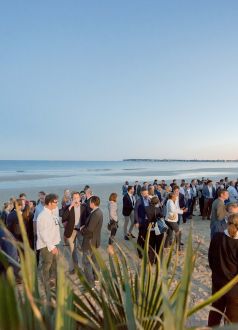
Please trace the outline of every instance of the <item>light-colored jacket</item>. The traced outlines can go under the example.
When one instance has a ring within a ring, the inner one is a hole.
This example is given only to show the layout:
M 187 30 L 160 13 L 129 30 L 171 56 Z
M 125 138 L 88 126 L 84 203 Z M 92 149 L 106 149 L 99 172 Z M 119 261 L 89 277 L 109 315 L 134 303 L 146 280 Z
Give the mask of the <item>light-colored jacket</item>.
M 117 211 L 118 211 L 117 203 L 113 201 L 109 201 L 108 203 L 109 217 L 110 220 L 118 221 L 118 215 Z
M 183 214 L 183 210 L 178 207 L 170 198 L 167 202 L 166 207 L 166 215 L 165 220 L 171 222 L 177 222 L 178 220 L 178 214 Z
M 229 198 L 230 202 L 237 202 L 238 200 L 238 193 L 236 189 L 234 188 L 236 187 L 230 186 L 229 186 L 227 190 L 229 193 Z

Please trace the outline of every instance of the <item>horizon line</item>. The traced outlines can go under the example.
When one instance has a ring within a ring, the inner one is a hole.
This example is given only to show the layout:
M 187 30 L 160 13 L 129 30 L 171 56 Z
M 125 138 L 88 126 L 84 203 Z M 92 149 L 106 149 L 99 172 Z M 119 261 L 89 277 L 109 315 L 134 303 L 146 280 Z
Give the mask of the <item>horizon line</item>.
M 160 158 L 162 159 L 156 158 L 124 158 L 126 159 L 114 160 L 85 160 L 61 159 L 0 159 L 0 161 L 37 161 L 58 162 L 81 162 L 79 161 L 86 162 L 115 162 L 134 161 L 155 161 L 160 162 L 158 161 L 167 162 L 183 161 L 186 162 L 238 162 L 238 159 L 193 159 L 173 158 Z

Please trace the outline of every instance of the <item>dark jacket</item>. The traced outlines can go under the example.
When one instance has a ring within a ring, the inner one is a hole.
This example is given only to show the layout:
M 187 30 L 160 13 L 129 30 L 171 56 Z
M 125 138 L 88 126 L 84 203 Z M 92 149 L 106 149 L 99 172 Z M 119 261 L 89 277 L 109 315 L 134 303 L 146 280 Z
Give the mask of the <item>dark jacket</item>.
M 92 211 L 87 220 L 84 228 L 82 232 L 83 235 L 82 250 L 85 251 L 91 250 L 91 246 L 97 248 L 100 246 L 101 232 L 102 225 L 103 221 L 103 215 L 102 210 L 98 208 L 94 211 Z
M 230 237 L 223 233 L 217 233 L 211 241 L 208 254 L 209 264 L 212 271 L 212 282 L 214 286 L 218 289 L 222 287 L 226 284 L 238 274 L 238 240 Z M 238 283 L 225 295 L 235 297 L 237 298 L 238 294 Z
M 141 185 L 134 185 L 134 195 L 140 196 L 141 194 Z
M 155 207 L 154 205 L 150 205 L 145 207 L 145 211 L 148 219 L 148 223 L 152 223 L 155 224 L 155 223 L 159 218 L 163 218 L 163 216 L 162 211 L 160 207 Z
M 135 207 L 135 211 L 134 215 L 135 223 L 139 223 L 140 226 L 143 227 L 148 225 L 147 214 L 146 216 L 144 201 L 143 202 L 143 197 L 140 197 L 136 202 Z
M 205 199 L 209 199 L 210 197 L 210 195 L 209 190 L 207 185 L 206 185 L 203 187 L 202 194 L 203 195 Z M 216 195 L 216 191 L 214 187 L 212 187 L 212 198 L 214 199 Z
M 92 210 L 90 206 L 90 200 L 92 196 L 90 197 L 89 198 L 85 200 L 83 204 L 85 205 L 86 209 L 86 220 L 90 214 Z
M 16 240 L 21 241 L 22 241 L 22 237 L 20 229 L 20 225 L 19 223 L 17 214 L 15 209 L 9 213 L 9 214 L 7 218 L 7 228 L 12 234 L 15 238 Z
M 124 194 L 123 201 L 123 208 L 122 212 L 123 216 L 130 216 L 130 215 L 134 208 L 130 197 L 128 193 L 125 196 Z M 134 196 L 133 197 L 134 199 Z
M 67 223 L 65 227 L 64 236 L 67 238 L 71 237 L 72 234 L 75 226 L 75 214 L 74 207 L 72 207 L 69 211 L 69 205 L 64 212 L 62 216 L 62 222 L 66 222 L 67 220 Z M 86 219 L 86 205 L 82 204 L 80 204 L 80 227 L 84 225 L 85 225 Z
M 9 232 L 7 232 L 1 228 L 0 229 L 0 250 L 4 251 L 5 253 L 17 262 L 18 262 L 18 255 L 16 247 L 11 243 L 11 240 L 15 240 L 14 239 Z M 4 258 L 6 262 L 6 265 L 4 265 L 0 260 L 0 275 L 2 272 L 6 272 L 6 267 L 9 267 L 7 266 L 12 265 L 15 275 L 17 275 L 19 270 L 15 265 L 16 264 L 13 264 L 11 259 L 8 260 L 7 256 L 6 259 Z
M 179 193 L 179 207 L 182 209 L 186 207 L 186 205 L 185 196 L 181 193 Z
M 211 227 L 211 240 L 215 235 L 217 233 L 225 233 L 223 232 L 227 229 L 228 225 L 226 220 L 224 219 L 222 220 L 216 220 Z

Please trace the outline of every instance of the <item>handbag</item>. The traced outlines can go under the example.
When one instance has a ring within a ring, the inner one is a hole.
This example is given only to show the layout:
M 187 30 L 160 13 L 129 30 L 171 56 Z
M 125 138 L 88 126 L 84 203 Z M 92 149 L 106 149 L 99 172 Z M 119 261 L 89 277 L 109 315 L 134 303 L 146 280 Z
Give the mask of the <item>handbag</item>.
M 161 218 L 157 220 L 157 224 L 160 232 L 162 234 L 166 232 L 167 232 L 168 228 L 168 227 L 165 222 L 163 218 L 162 220 Z
M 165 222 L 164 219 L 160 218 L 157 219 L 156 213 L 156 209 L 155 212 L 155 217 L 157 221 L 156 220 L 155 229 L 156 231 L 156 224 L 158 228 L 158 230 L 160 233 L 161 234 L 165 233 L 166 231 L 167 233 L 168 227 Z M 158 235 L 157 233 L 156 235 Z
M 107 226 L 107 228 L 110 232 L 113 228 L 118 228 L 118 224 L 117 221 L 110 219 L 110 220 Z

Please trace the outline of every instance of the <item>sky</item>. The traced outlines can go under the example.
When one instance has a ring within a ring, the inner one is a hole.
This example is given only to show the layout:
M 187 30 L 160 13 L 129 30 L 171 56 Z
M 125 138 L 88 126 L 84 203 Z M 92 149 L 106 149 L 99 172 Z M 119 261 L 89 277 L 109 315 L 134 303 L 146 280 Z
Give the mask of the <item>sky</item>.
M 238 159 L 238 136 L 237 132 L 238 112 L 238 1 L 234 0 L 87 0 L 55 0 L 27 1 L 0 1 L 0 112 L 1 116 L 0 159 L 89 160 L 119 160 L 127 158 L 233 159 Z

